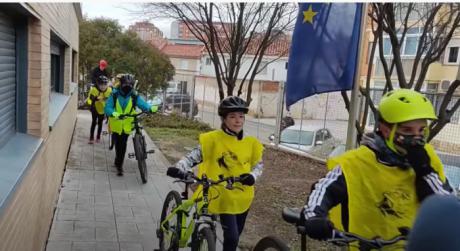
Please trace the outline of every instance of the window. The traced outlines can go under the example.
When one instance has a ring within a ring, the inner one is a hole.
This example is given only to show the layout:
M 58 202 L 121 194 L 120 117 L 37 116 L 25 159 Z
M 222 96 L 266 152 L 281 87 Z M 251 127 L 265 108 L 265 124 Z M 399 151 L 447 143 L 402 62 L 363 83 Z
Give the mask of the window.
M 445 91 L 447 91 L 450 85 L 450 81 L 448 80 L 445 80 L 441 81 L 441 89 Z
M 181 60 L 181 69 L 188 69 L 188 60 Z
M 418 43 L 419 38 L 416 36 L 407 36 L 405 40 L 404 51 L 403 55 L 413 56 L 417 55 L 416 54 Z
M 448 54 L 449 52 L 448 57 L 448 61 L 446 62 L 451 63 L 457 63 L 458 59 L 458 57 L 459 47 L 449 47 Z
M 207 65 L 211 65 L 211 59 L 210 58 L 206 58 L 205 63 Z
M 384 38 L 383 43 L 383 54 L 386 56 L 390 55 L 392 50 L 391 45 L 390 38 L 386 37 L 388 38 Z
M 62 93 L 64 90 L 64 61 L 65 63 L 64 56 L 65 44 L 55 33 L 51 32 L 50 47 L 50 68 L 51 74 L 50 78 L 51 92 L 58 92 Z
M 427 92 L 432 93 L 436 93 L 437 91 L 438 84 L 436 83 L 427 83 L 426 90 Z

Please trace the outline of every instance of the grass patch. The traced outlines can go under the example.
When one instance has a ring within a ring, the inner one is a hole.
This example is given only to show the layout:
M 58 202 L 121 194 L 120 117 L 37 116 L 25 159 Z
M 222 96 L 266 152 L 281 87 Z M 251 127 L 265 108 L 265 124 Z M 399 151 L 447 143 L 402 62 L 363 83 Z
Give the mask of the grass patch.
M 200 134 L 212 130 L 210 126 L 202 122 L 181 117 L 177 115 L 169 115 L 155 114 L 144 119 L 143 124 L 147 133 L 149 134 L 150 138 L 154 141 L 170 163 L 174 164 L 193 148 L 198 145 L 198 139 Z

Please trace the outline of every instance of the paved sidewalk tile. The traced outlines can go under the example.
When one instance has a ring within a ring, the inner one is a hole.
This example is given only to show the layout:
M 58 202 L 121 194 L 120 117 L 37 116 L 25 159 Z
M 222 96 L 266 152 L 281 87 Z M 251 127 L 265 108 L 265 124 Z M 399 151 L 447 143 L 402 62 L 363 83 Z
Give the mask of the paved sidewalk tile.
M 166 177 L 165 172 L 169 164 L 166 159 L 150 139 L 146 136 L 147 149 L 155 149 L 155 154 L 149 156 L 147 163 L 149 176 L 147 184 L 142 184 L 136 161 L 125 156 L 124 171 L 124 176 L 120 177 L 116 175 L 116 170 L 113 164 L 115 153 L 108 149 L 108 136 L 104 134 L 100 144 L 87 145 L 91 118 L 89 111 L 79 111 L 76 126 L 69 153 L 58 202 L 52 226 L 49 235 L 46 251 L 150 251 L 158 248 L 158 240 L 155 233 L 161 213 L 163 200 L 171 189 L 181 190 L 179 185 L 172 183 L 172 179 Z M 132 152 L 132 140 L 128 140 L 127 154 Z M 217 247 L 221 247 L 220 242 Z

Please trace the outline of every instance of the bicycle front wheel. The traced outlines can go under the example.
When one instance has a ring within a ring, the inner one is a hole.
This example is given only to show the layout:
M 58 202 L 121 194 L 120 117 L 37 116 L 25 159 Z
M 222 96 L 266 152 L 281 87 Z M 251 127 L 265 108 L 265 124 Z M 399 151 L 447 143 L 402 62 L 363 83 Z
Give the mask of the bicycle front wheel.
M 145 184 L 147 181 L 148 173 L 147 175 L 146 156 L 146 151 L 145 140 L 142 135 L 138 134 L 135 134 L 133 140 L 134 147 L 136 159 L 137 159 L 139 169 L 142 182 Z
M 161 215 L 160 222 L 160 226 L 157 231 L 157 235 L 159 239 L 159 245 L 160 251 L 179 251 L 179 241 L 181 237 L 181 233 L 182 213 L 177 213 L 173 218 L 166 222 L 164 222 L 166 218 L 170 215 L 173 210 L 178 207 L 182 204 L 182 200 L 180 194 L 176 191 L 170 191 L 167 195 L 164 202 Z
M 254 251 L 290 251 L 289 247 L 280 239 L 278 237 L 272 236 L 269 236 L 262 238 L 256 245 L 253 250 Z
M 215 251 L 216 249 L 216 239 L 215 234 L 210 227 L 205 227 L 201 229 L 200 229 L 198 233 L 192 241 L 192 246 L 191 250 L 194 251 Z

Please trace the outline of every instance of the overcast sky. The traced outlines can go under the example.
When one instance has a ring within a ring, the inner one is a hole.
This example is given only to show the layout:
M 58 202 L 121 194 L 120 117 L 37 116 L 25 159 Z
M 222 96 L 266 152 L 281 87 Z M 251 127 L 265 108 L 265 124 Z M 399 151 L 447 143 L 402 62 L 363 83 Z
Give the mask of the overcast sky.
M 116 2 L 112 3 L 104 1 L 98 3 L 83 1 L 82 6 L 83 15 L 86 15 L 90 18 L 102 17 L 107 18 L 118 20 L 119 24 L 123 26 L 126 29 L 137 21 L 143 21 L 147 19 L 142 16 L 137 16 L 132 14 L 129 10 L 134 10 L 139 9 L 140 3 L 128 3 Z M 152 23 L 161 30 L 166 37 L 170 37 L 170 27 L 171 21 L 165 20 L 151 20 Z

